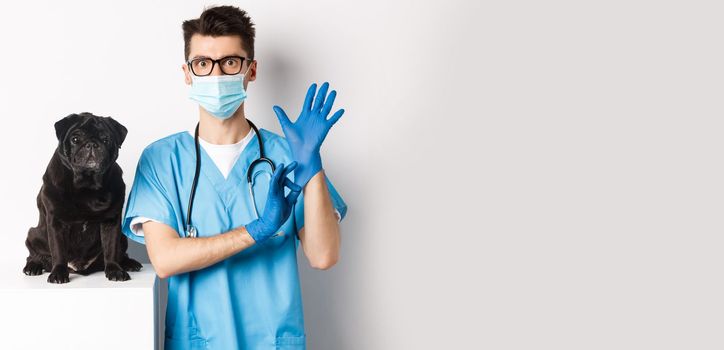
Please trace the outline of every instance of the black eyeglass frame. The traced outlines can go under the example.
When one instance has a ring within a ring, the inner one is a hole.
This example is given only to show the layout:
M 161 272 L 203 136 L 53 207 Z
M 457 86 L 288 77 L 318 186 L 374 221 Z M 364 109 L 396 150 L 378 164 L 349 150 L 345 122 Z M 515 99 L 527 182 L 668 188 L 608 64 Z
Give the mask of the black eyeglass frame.
M 187 64 L 192 73 L 196 76 L 209 76 L 213 71 L 217 62 L 220 66 L 220 69 L 223 75 L 232 75 L 239 74 L 243 67 L 244 62 L 247 61 L 253 62 L 253 59 L 241 56 L 235 55 L 229 55 L 231 56 L 226 56 L 215 60 L 208 57 L 197 57 L 186 61 Z M 241 59 L 241 63 L 239 69 L 236 73 L 228 73 L 224 71 L 223 66 L 220 62 L 224 60 L 231 58 L 236 58 Z M 198 60 L 210 60 L 212 63 L 212 67 L 207 74 L 200 75 L 195 72 L 193 68 L 192 62 L 193 62 Z

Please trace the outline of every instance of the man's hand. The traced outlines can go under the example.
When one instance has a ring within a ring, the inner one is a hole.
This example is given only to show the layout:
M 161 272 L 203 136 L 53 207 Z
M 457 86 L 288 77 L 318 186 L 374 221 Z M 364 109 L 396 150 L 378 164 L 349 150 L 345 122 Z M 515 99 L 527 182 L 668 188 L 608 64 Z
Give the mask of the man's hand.
M 291 147 L 294 160 L 299 164 L 295 172 L 295 183 L 304 187 L 311 178 L 322 169 L 320 150 L 321 145 L 330 129 L 341 117 L 345 113 L 343 109 L 336 111 L 331 118 L 327 119 L 336 97 L 336 91 L 332 90 L 328 97 L 327 94 L 329 84 L 325 81 L 314 98 L 317 86 L 314 82 L 309 88 L 300 115 L 294 123 L 290 121 L 285 112 L 278 106 L 272 106 L 276 114 L 286 138 Z
M 284 164 L 280 164 L 276 169 L 272 177 L 264 210 L 261 216 L 257 219 L 246 225 L 246 229 L 255 241 L 257 243 L 264 241 L 276 233 L 283 223 L 287 220 L 296 201 L 301 192 L 302 188 L 290 180 L 287 175 L 297 167 L 297 163 L 293 162 L 285 168 Z M 290 188 L 291 192 L 284 198 L 284 190 L 285 186 Z

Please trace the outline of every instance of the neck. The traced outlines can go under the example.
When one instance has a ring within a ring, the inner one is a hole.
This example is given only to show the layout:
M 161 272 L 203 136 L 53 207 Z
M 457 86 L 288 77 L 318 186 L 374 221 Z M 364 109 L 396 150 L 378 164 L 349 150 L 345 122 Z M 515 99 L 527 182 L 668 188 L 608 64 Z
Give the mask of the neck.
M 224 120 L 219 119 L 211 115 L 201 107 L 199 107 L 200 112 L 199 129 L 199 137 L 205 141 L 214 144 L 233 144 L 242 140 L 249 132 L 250 126 L 245 117 L 243 103 L 236 112 L 231 117 Z

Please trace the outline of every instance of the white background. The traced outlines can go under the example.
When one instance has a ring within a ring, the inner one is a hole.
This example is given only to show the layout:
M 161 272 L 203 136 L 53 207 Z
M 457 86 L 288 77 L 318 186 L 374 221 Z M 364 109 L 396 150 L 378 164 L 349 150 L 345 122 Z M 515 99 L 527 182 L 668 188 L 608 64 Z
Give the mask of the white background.
M 257 24 L 258 80 L 249 86 L 248 117 L 266 129 L 281 131 L 270 106 L 277 103 L 296 116 L 309 83 L 328 80 L 339 93 L 337 106 L 348 110 L 322 146 L 325 169 L 350 207 L 343 229 L 341 261 L 329 271 L 312 270 L 300 253 L 309 349 L 723 349 L 722 211 L 724 207 L 722 149 L 723 37 L 722 6 L 717 1 L 457 1 L 289 1 L 239 2 Z M 130 130 L 119 159 L 129 189 L 140 153 L 149 142 L 194 125 L 197 115 L 182 79 L 183 47 L 181 21 L 199 16 L 205 3 L 188 1 L 63 2 L 5 2 L 0 10 L 0 104 L 3 120 L 0 201 L 0 257 L 20 273 L 27 253 L 23 243 L 28 228 L 37 222 L 35 200 L 44 170 L 57 143 L 52 124 L 69 113 L 87 111 L 116 118 Z M 132 255 L 141 257 L 144 247 L 133 244 Z

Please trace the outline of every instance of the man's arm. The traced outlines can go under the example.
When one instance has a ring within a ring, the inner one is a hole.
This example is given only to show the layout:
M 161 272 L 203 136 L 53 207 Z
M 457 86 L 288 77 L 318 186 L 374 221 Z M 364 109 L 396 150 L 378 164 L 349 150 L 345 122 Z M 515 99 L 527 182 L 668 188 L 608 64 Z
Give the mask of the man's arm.
M 339 224 L 326 182 L 324 171 L 322 170 L 313 176 L 304 188 L 304 226 L 299 232 L 300 239 L 305 255 L 309 261 L 311 266 L 317 269 L 328 269 L 335 265 L 339 258 L 340 241 Z
M 276 169 L 272 178 L 267 196 L 267 200 L 262 215 L 245 226 L 241 226 L 227 232 L 208 237 L 181 238 L 175 230 L 166 224 L 150 221 L 143 223 L 145 241 L 151 262 L 155 269 L 158 276 L 162 278 L 177 274 L 204 268 L 229 257 L 249 247 L 258 242 L 263 242 L 274 234 L 289 216 L 294 205 L 303 188 L 293 183 L 287 176 L 296 168 L 297 163 L 293 162 L 288 165 L 280 164 Z M 285 186 L 291 190 L 288 196 L 284 196 Z
M 303 245 L 304 251 L 312 267 L 320 269 L 327 269 L 336 264 L 339 254 L 340 239 L 339 234 L 339 226 L 334 214 L 332 202 L 326 183 L 326 179 L 322 168 L 320 149 L 323 141 L 331 128 L 341 117 L 345 113 L 343 109 L 338 110 L 328 119 L 327 117 L 332 109 L 337 92 L 333 90 L 327 95 L 330 83 L 324 82 L 318 92 L 316 83 L 311 84 L 308 90 L 299 116 L 293 124 L 282 108 L 275 105 L 273 109 L 280 123 L 294 159 L 299 165 L 294 174 L 296 183 L 304 188 L 304 227 L 299 230 L 299 237 Z
M 162 279 L 177 274 L 201 269 L 227 258 L 255 244 L 254 240 L 243 225 L 239 227 L 221 234 L 209 237 L 197 237 L 181 238 L 174 229 L 163 223 L 149 221 L 142 224 L 149 257 L 157 275 Z

